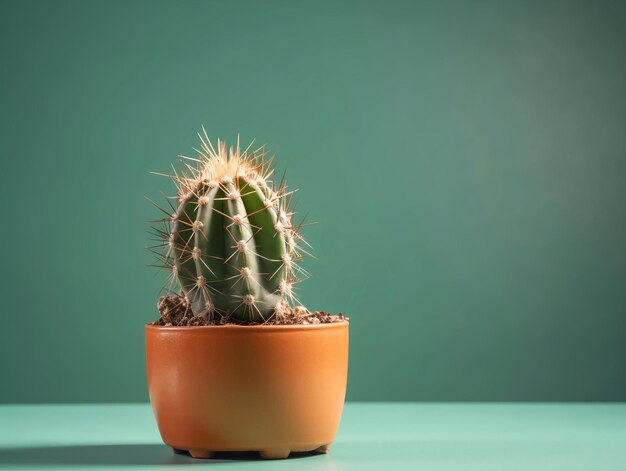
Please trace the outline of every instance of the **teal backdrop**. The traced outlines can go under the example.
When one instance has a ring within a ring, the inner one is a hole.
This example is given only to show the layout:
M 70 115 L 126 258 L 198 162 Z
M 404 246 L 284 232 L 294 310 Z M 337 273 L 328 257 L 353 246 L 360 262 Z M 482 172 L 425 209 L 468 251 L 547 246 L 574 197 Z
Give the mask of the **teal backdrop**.
M 0 402 L 107 402 L 146 401 L 143 324 L 156 318 L 156 300 L 164 278 L 149 267 L 147 221 L 159 215 L 143 197 L 159 198 L 161 189 L 172 193 L 171 183 L 148 172 L 168 170 L 179 154 L 193 154 L 201 124 L 213 138 L 252 140 L 278 150 L 280 169 L 287 167 L 290 186 L 300 188 L 300 209 L 318 223 L 306 231 L 318 258 L 306 264 L 313 277 L 301 286 L 300 296 L 309 308 L 341 312 L 351 317 L 350 400 L 501 401 L 626 401 L 626 3 L 601 1 L 330 1 L 326 2 L 162 1 L 0 1 L 0 153 L 2 160 L 2 244 Z

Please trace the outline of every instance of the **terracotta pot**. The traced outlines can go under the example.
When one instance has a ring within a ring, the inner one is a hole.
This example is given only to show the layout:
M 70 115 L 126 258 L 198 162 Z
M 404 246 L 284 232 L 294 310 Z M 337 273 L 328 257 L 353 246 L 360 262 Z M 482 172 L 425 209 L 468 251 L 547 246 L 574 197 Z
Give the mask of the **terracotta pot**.
M 177 452 L 188 451 L 194 457 L 211 457 L 216 451 L 259 451 L 264 458 L 285 458 L 293 451 L 310 451 L 327 452 L 338 428 L 345 396 L 348 361 L 348 321 L 330 324 L 290 325 L 166 327 L 147 325 L 145 329 L 148 383 L 150 399 L 163 441 Z

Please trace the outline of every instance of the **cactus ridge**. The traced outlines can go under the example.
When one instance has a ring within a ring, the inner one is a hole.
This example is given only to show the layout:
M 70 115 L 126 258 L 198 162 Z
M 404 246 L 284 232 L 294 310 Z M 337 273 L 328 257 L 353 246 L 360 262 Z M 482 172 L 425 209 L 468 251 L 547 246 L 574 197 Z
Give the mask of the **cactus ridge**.
M 191 304 L 194 315 L 214 319 L 220 317 L 242 323 L 268 321 L 283 306 L 297 302 L 293 287 L 309 275 L 297 262 L 310 253 L 302 245 L 308 246 L 299 232 L 303 224 L 293 225 L 292 191 L 288 191 L 284 177 L 278 183 L 274 177 L 273 156 L 268 159 L 264 146 L 251 151 L 252 144 L 242 151 L 239 144 L 229 147 L 219 139 L 215 149 L 203 128 L 203 134 L 198 133 L 202 146 L 195 158 L 180 156 L 184 168 L 168 176 L 177 186 L 176 204 L 170 203 L 171 212 L 160 208 L 167 216 L 159 221 L 162 225 L 154 230 L 162 242 L 155 250 L 163 268 L 172 270 L 165 289 L 172 291 L 179 289 Z

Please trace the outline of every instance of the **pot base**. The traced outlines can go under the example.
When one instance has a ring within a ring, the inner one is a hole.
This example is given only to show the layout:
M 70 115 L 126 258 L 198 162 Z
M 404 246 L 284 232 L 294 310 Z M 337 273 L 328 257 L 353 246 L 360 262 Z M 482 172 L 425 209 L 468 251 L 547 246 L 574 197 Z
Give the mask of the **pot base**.
M 294 449 L 281 448 L 261 450 L 258 451 L 262 459 L 283 459 L 288 458 L 291 452 L 302 452 L 319 453 L 324 454 L 329 452 L 330 448 L 330 444 L 326 444 L 320 446 L 306 447 Z M 183 454 L 188 453 L 192 457 L 198 459 L 209 459 L 215 457 L 216 451 L 212 451 L 199 449 L 192 449 L 186 450 L 180 448 L 172 447 L 173 452 L 176 454 Z

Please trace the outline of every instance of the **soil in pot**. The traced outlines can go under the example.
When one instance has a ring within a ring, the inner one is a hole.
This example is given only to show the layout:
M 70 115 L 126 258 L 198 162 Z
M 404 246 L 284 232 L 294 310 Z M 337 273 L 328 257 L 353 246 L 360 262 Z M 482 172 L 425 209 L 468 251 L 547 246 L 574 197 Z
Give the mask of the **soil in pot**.
M 194 315 L 191 308 L 191 304 L 185 297 L 177 295 L 167 295 L 160 298 L 157 305 L 158 311 L 160 316 L 158 320 L 152 323 L 153 325 L 166 326 L 192 326 L 215 325 L 231 325 L 236 323 L 230 321 L 226 315 L 215 319 L 209 319 Z M 280 307 L 280 312 L 263 324 L 266 325 L 299 325 L 322 324 L 341 322 L 350 320 L 342 314 L 332 315 L 328 312 L 320 311 L 311 312 L 303 306 L 292 307 L 285 304 Z M 249 323 L 245 325 L 258 325 L 258 323 Z M 241 324 L 240 321 L 235 324 Z

